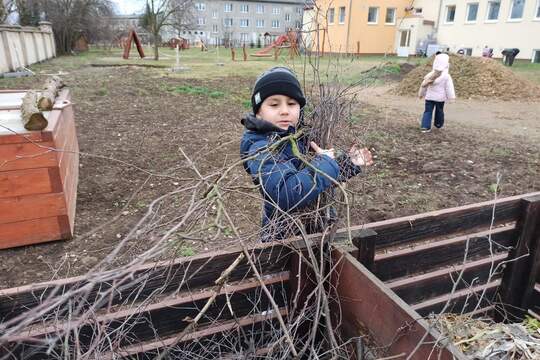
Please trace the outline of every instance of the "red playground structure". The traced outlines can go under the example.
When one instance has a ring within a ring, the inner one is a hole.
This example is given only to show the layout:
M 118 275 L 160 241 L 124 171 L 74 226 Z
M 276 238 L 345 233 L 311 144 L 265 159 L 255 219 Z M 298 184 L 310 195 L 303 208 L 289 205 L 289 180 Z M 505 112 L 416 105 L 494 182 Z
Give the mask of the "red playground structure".
M 129 33 L 128 37 L 122 39 L 122 43 L 124 50 L 123 55 L 123 59 L 128 59 L 131 48 L 131 42 L 135 42 L 136 47 L 140 57 L 144 59 L 144 52 L 139 38 L 136 32 L 132 29 Z
M 278 37 L 269 45 L 251 55 L 257 57 L 271 57 L 272 55 L 270 52 L 275 48 L 275 54 L 276 58 L 282 48 L 288 48 L 290 57 L 294 56 L 299 55 L 298 44 L 298 38 L 297 33 L 292 31 L 288 31 L 287 33 Z

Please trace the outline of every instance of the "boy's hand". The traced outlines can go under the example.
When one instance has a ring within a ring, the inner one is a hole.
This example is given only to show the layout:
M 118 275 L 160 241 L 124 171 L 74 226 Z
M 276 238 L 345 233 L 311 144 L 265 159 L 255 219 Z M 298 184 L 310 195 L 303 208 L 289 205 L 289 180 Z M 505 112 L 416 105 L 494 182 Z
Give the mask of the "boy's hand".
M 328 149 L 323 149 L 318 146 L 315 142 L 311 141 L 310 144 L 311 148 L 315 151 L 316 154 L 321 155 L 326 155 L 333 159 L 335 159 L 335 152 L 334 148 Z
M 366 148 L 358 149 L 354 144 L 349 151 L 349 155 L 351 160 L 354 165 L 359 166 L 369 166 L 373 165 L 373 157 L 371 152 Z

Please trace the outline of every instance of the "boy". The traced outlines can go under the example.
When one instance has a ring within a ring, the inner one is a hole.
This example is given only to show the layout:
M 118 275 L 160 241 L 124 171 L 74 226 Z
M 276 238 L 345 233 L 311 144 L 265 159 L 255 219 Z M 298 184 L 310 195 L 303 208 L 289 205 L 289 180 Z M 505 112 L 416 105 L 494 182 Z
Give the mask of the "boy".
M 314 204 L 320 194 L 333 185 L 335 181 L 344 181 L 358 174 L 362 165 L 370 166 L 373 162 L 371 153 L 366 149 L 359 150 L 354 145 L 348 153 L 336 157 L 334 149 L 322 149 L 313 142 L 309 145 L 317 155 L 309 164 L 293 154 L 291 142 L 283 138 L 295 135 L 303 120 L 303 111 L 306 101 L 299 82 L 291 70 L 283 67 L 274 67 L 261 75 L 256 81 L 251 98 L 253 112 L 241 120 L 245 130 L 241 141 L 240 152 L 244 162 L 245 169 L 251 176 L 254 183 L 261 186 L 261 190 L 264 200 L 264 212 L 262 222 L 262 241 L 270 241 L 274 239 L 283 239 L 298 232 L 289 228 L 293 224 L 291 214 Z M 296 142 L 300 153 L 304 155 L 309 151 L 305 139 L 300 137 Z M 322 229 L 312 229 L 319 232 Z

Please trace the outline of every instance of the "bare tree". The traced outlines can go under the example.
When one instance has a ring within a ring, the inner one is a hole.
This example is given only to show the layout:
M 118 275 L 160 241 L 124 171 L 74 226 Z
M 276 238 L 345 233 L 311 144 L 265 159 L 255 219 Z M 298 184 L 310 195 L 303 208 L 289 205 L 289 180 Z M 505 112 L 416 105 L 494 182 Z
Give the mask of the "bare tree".
M 0 24 L 1 24 L 6 22 L 8 17 L 15 11 L 15 0 L 0 0 Z
M 146 5 L 145 12 L 141 18 L 141 25 L 152 35 L 154 43 L 154 59 L 159 61 L 159 55 L 158 48 L 160 41 L 160 34 L 163 28 L 170 27 L 179 31 L 187 29 L 192 25 L 192 14 L 193 4 L 192 0 L 148 0 Z

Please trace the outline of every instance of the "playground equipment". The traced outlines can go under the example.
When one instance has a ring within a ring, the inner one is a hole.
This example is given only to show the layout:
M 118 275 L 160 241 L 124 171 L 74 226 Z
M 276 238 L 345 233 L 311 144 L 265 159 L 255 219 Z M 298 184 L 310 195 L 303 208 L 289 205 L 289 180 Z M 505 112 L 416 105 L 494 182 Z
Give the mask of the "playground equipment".
M 250 55 L 256 57 L 270 57 L 273 55 L 269 53 L 274 49 L 274 55 L 277 59 L 281 50 L 285 48 L 289 48 L 289 55 L 291 58 L 295 56 L 299 55 L 298 42 L 298 37 L 296 32 L 289 31 L 285 34 L 280 36 L 274 41 L 269 45 L 265 47 L 259 51 Z
M 167 43 L 170 48 L 173 49 L 177 48 L 177 46 L 182 50 L 189 49 L 189 43 L 187 39 L 180 37 L 176 37 L 178 38 L 173 38 L 168 41 L 168 43 Z
M 124 49 L 123 55 L 123 59 L 129 59 L 129 55 L 131 48 L 131 43 L 134 42 L 137 48 L 137 50 L 141 59 L 145 57 L 144 52 L 142 47 L 141 42 L 135 30 L 131 29 L 129 33 L 128 37 L 126 37 L 122 38 L 121 42 Z

